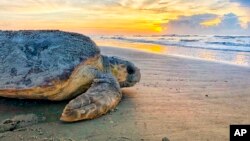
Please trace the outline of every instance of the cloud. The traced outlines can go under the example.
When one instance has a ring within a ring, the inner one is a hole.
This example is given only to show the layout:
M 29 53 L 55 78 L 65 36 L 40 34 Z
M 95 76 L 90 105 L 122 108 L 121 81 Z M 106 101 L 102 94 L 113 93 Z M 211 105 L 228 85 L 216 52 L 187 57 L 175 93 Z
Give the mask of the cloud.
M 186 16 L 181 16 L 178 20 L 174 20 L 168 24 L 174 25 L 187 26 L 185 25 L 189 26 L 193 28 L 200 24 L 200 23 L 205 21 L 210 20 L 217 17 L 215 14 L 198 14 L 200 15 Z
M 234 34 L 238 35 L 239 34 L 249 34 L 246 30 L 241 27 L 239 17 L 236 15 L 232 13 L 228 13 L 219 18 L 222 20 L 219 24 L 212 26 L 205 26 L 201 24 L 202 22 L 216 18 L 220 17 L 214 14 L 204 14 L 189 16 L 185 16 L 179 17 L 179 19 L 171 21 L 169 23 L 162 25 L 166 27 L 166 32 L 169 34 L 214 34 L 225 35 L 230 34 L 230 35 Z M 250 24 L 249 23 L 248 28 L 250 28 Z
M 205 21 L 210 20 L 217 17 L 217 15 L 213 14 L 198 14 L 200 15 L 186 16 L 182 16 L 177 19 L 178 20 L 173 20 L 168 23 L 163 25 L 164 26 L 166 27 L 166 32 L 172 34 L 197 34 L 206 29 L 207 28 L 199 24 Z
M 219 25 L 219 27 L 223 28 L 224 29 L 230 30 L 231 29 L 237 29 L 241 28 L 240 23 L 238 16 L 234 15 L 236 14 L 230 13 L 229 14 L 225 14 L 222 19 L 222 21 Z

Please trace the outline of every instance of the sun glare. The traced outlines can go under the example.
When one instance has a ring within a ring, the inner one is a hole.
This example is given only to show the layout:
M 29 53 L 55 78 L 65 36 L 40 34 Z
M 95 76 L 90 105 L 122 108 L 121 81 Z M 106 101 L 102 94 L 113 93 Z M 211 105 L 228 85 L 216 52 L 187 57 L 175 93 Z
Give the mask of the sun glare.
M 155 31 L 157 32 L 161 32 L 163 30 L 162 27 L 155 27 Z

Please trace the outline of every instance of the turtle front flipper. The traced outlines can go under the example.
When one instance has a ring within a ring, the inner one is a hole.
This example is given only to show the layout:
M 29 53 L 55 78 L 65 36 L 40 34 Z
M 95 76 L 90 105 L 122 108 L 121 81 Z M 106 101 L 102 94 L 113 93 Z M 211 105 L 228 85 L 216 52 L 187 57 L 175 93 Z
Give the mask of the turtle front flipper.
M 71 122 L 88 119 L 91 119 L 99 117 L 104 114 L 105 114 L 110 110 L 116 107 L 119 102 L 120 102 L 122 95 L 119 84 L 118 84 L 117 80 L 113 77 L 111 73 L 101 73 L 94 79 L 93 83 L 89 89 L 84 93 L 69 102 L 66 106 L 61 116 L 60 120 L 67 122 Z

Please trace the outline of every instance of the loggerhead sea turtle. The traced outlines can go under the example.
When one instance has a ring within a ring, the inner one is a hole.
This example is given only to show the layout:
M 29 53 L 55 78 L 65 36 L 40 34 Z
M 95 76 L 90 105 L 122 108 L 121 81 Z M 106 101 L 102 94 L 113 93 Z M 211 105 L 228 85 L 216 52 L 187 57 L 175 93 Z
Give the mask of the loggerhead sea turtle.
M 54 101 L 72 99 L 65 107 L 61 116 L 60 120 L 67 122 L 72 122 L 87 119 L 92 119 L 100 116 L 115 108 L 121 99 L 122 95 L 120 87 L 129 87 L 140 81 L 140 70 L 131 62 L 115 57 L 108 57 L 100 54 L 100 50 L 90 38 L 80 34 L 60 31 L 58 30 L 23 30 L 21 31 L 0 31 L 0 96 L 3 97 L 25 99 L 44 99 Z

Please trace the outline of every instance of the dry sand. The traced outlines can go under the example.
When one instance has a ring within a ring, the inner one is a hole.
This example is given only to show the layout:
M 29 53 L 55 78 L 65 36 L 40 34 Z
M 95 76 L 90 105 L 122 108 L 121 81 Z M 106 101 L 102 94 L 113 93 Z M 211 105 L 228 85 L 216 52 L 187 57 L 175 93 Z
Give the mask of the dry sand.
M 59 121 L 59 116 L 64 107 L 67 102 L 56 102 L 17 100 L 0 98 L 0 120 L 6 119 L 19 114 L 24 114 L 33 113 L 46 118 L 46 120 L 32 126 L 27 127 L 20 130 L 0 133 L 0 141 L 19 140 L 57 140 L 94 141 L 98 140 L 105 141 L 119 140 L 124 141 L 134 140 L 143 141 L 159 141 L 166 137 L 172 141 L 196 141 L 221 141 L 229 139 L 229 124 L 250 124 L 250 68 L 234 66 L 222 64 L 160 55 L 145 53 L 133 50 L 102 47 L 103 54 L 119 56 L 132 61 L 141 69 L 142 77 L 141 82 L 134 87 L 123 89 L 124 97 L 117 110 L 97 119 L 70 124 L 66 124 Z

